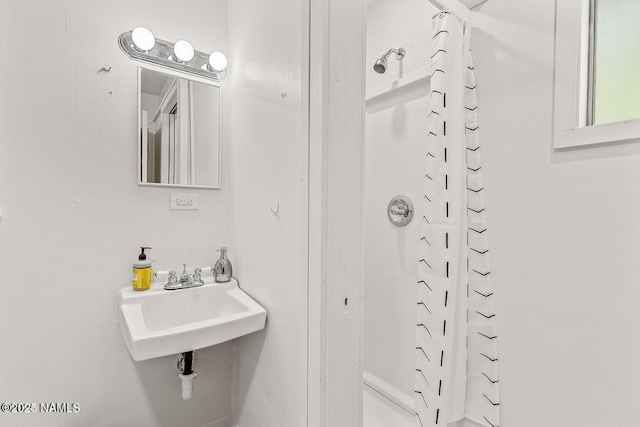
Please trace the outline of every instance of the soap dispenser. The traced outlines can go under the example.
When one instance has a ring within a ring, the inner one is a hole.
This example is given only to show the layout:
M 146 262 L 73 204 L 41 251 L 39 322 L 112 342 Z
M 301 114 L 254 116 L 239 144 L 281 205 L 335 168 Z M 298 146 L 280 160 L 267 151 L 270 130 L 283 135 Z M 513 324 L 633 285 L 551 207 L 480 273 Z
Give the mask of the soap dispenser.
M 152 249 L 149 247 L 141 247 L 141 252 L 138 258 L 138 261 L 133 263 L 133 267 L 132 288 L 137 291 L 141 291 L 148 290 L 151 284 L 151 261 L 147 260 L 145 249 Z
M 227 249 L 226 247 L 223 247 L 217 251 L 220 252 L 220 258 L 216 262 L 213 269 L 214 280 L 217 282 L 228 282 L 231 280 L 233 272 L 232 271 L 232 266 L 226 255 Z

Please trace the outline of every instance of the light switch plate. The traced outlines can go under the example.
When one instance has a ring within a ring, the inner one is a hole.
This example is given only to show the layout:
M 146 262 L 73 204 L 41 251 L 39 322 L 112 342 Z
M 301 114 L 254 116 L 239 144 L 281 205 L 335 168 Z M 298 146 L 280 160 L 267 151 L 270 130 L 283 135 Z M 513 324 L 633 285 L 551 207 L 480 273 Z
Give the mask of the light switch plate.
M 178 193 L 172 192 L 170 195 L 170 209 L 175 210 L 193 210 L 198 209 L 198 193 Z

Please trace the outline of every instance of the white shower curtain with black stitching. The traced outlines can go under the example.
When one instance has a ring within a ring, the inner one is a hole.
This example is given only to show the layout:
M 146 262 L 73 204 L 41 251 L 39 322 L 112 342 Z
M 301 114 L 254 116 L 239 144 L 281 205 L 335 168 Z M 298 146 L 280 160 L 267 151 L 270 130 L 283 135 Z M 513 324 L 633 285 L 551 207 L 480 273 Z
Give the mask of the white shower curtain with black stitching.
M 488 427 L 499 426 L 499 393 L 497 339 L 490 270 L 483 190 L 474 70 L 469 48 L 469 30 L 453 14 L 442 12 L 433 17 L 433 28 L 428 123 L 429 132 L 426 141 L 426 166 L 418 277 L 415 396 L 416 422 L 420 427 L 445 426 L 450 422 L 466 418 Z

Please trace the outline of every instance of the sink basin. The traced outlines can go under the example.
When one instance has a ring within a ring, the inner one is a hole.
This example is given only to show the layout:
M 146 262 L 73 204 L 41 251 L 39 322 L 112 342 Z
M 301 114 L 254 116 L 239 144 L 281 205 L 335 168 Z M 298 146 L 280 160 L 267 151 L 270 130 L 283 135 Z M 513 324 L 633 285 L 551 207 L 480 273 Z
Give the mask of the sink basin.
M 123 338 L 130 353 L 134 360 L 138 361 L 195 350 L 224 342 L 265 328 L 266 310 L 240 289 L 236 280 L 225 283 L 216 283 L 212 281 L 199 287 L 169 291 L 164 289 L 162 284 L 154 284 L 148 291 L 135 291 L 131 288 L 124 288 L 119 291 L 118 298 L 119 323 Z

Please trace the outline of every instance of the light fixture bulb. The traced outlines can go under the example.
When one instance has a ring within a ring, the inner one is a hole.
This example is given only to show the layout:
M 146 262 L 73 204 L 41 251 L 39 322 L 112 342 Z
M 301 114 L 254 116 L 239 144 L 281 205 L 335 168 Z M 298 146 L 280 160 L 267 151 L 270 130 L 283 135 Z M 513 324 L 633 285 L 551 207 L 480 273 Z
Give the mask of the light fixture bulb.
M 189 62 L 194 56 L 194 50 L 191 44 L 187 41 L 183 40 L 180 40 L 175 43 L 174 48 L 174 55 L 179 61 L 184 62 Z
M 131 34 L 132 40 L 136 48 L 142 51 L 148 51 L 152 49 L 155 45 L 155 38 L 152 32 L 148 29 L 144 27 L 138 27 L 133 30 Z
M 228 62 L 226 56 L 222 53 L 218 51 L 211 53 L 209 57 L 208 64 L 210 70 L 216 72 L 221 72 L 225 70 L 227 66 Z

